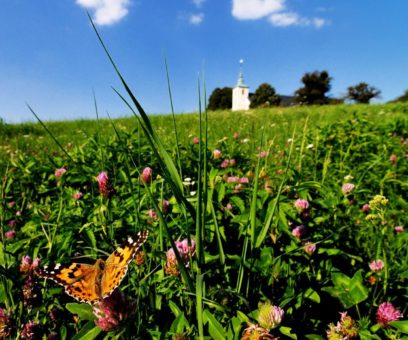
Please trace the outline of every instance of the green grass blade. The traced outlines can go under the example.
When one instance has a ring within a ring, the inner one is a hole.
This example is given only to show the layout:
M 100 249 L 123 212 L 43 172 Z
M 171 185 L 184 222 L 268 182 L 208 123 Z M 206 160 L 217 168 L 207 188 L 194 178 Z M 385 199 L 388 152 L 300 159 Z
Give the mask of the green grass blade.
M 31 107 L 31 106 L 27 104 L 28 107 L 31 112 L 42 126 L 54 141 L 58 146 L 71 161 L 74 162 L 74 161 L 70 155 L 69 155 L 65 149 L 61 144 L 56 138 L 53 134 L 46 126 L 36 113 L 34 111 Z
M 266 221 L 257 237 L 256 243 L 255 244 L 255 248 L 259 248 L 263 242 L 268 232 L 279 201 L 279 198 L 286 180 L 291 160 L 294 144 L 295 131 L 294 130 L 292 137 L 292 141 L 287 161 L 285 170 L 285 174 L 281 182 L 275 199 L 274 198 L 272 209 L 268 210 L 267 216 L 266 217 Z

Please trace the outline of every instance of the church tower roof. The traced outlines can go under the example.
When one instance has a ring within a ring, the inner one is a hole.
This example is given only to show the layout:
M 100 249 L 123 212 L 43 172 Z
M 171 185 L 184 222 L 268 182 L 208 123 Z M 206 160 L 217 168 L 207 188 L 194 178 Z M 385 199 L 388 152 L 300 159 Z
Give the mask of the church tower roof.
M 247 88 L 248 88 L 244 81 L 242 66 L 243 66 L 243 59 L 241 59 L 240 62 L 240 70 L 238 80 L 236 86 L 236 87 Z

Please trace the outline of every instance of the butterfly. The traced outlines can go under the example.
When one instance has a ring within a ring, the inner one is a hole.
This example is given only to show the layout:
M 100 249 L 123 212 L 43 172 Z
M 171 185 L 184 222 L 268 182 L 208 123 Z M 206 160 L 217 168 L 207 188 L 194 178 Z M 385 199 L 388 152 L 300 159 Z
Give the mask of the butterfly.
M 120 284 L 127 272 L 129 263 L 130 263 L 139 249 L 147 239 L 149 231 L 145 230 L 138 233 L 135 238 L 129 237 L 125 243 L 114 251 L 105 261 L 98 258 L 94 264 L 74 263 L 67 265 L 57 264 L 51 268 L 46 266 L 42 269 L 37 269 L 37 275 L 44 278 L 49 278 L 64 287 L 66 293 L 81 302 L 86 302 L 92 304 L 110 295 Z

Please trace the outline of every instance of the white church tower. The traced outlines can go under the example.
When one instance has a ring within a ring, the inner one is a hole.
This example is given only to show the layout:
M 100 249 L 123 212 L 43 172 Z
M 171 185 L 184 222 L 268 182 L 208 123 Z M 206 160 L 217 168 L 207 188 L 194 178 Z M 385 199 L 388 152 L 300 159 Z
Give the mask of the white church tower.
M 242 69 L 243 61 L 241 58 L 240 63 L 240 69 L 238 81 L 236 85 L 233 89 L 232 100 L 232 111 L 248 110 L 250 105 L 249 94 L 249 88 L 244 82 Z

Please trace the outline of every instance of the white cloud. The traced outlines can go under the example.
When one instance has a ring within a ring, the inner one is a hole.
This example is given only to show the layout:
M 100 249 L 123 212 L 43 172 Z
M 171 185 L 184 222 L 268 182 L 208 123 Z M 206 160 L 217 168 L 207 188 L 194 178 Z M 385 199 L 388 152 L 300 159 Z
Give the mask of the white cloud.
M 189 18 L 189 22 L 194 25 L 200 25 L 204 19 L 204 15 L 203 13 L 199 13 L 197 14 L 191 14 Z
M 313 23 L 316 28 L 320 28 L 330 23 L 324 19 L 320 18 L 314 18 L 313 21 Z
M 270 16 L 269 19 L 273 26 L 279 27 L 300 26 L 313 26 L 317 28 L 320 28 L 327 24 L 327 21 L 321 18 L 316 18 L 310 19 L 305 17 L 301 17 L 301 16 L 294 12 L 281 12 L 279 13 L 275 13 Z
M 201 5 L 206 1 L 204 0 L 192 0 L 192 1 L 195 5 L 197 8 L 201 7 Z
M 302 16 L 295 12 L 287 10 L 286 0 L 232 0 L 232 15 L 239 20 L 253 20 L 260 19 L 267 16 L 269 21 L 273 26 L 279 27 L 300 26 L 313 26 L 317 28 L 320 28 L 328 24 L 327 20 L 320 18 L 307 18 Z M 196 2 L 201 0 L 192 0 Z
M 130 0 L 76 0 L 77 4 L 93 12 L 93 19 L 96 24 L 101 26 L 104 25 L 110 25 L 118 22 L 128 14 L 128 7 L 130 3 Z
M 319 18 L 315 18 L 311 19 L 303 17 L 294 12 L 281 12 L 279 13 L 275 13 L 270 16 L 269 20 L 274 26 L 278 27 L 301 26 L 313 26 L 317 28 L 321 28 L 323 26 L 327 24 L 326 20 Z
M 275 26 L 280 27 L 286 27 L 300 24 L 300 18 L 298 14 L 297 13 L 289 12 L 283 12 L 281 13 L 277 13 L 273 14 L 269 17 L 269 21 Z
M 285 0 L 233 0 L 232 15 L 236 18 L 240 20 L 253 20 L 262 18 L 271 14 L 285 9 Z

